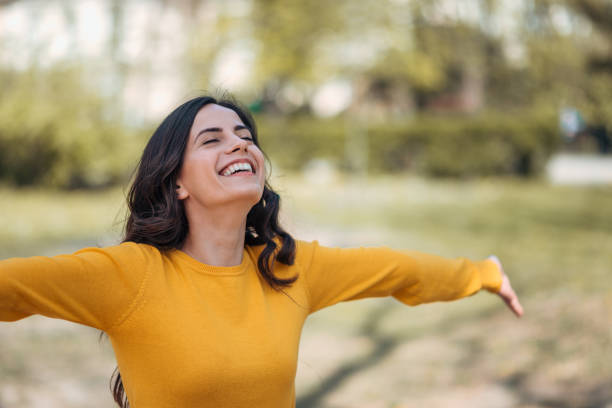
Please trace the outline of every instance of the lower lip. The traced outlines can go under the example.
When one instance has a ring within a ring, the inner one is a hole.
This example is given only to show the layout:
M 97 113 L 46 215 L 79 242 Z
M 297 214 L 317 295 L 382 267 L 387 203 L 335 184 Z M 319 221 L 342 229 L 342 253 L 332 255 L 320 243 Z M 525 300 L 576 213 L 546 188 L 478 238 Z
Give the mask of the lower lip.
M 240 172 L 234 173 L 233 174 L 226 176 L 222 176 L 225 177 L 231 177 L 248 176 L 252 176 L 256 174 L 252 172 L 248 172 L 242 171 L 244 172 Z

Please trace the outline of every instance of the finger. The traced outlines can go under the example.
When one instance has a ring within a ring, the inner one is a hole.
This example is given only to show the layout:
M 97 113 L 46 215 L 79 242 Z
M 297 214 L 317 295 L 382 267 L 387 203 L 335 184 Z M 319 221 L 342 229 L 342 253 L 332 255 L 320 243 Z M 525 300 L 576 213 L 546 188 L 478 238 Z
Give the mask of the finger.
M 508 297 L 504 297 L 504 300 L 507 305 L 511 310 L 517 317 L 521 317 L 522 316 L 524 312 L 523 308 L 518 299 L 516 295 Z
M 515 297 L 511 302 L 511 307 L 512 311 L 516 314 L 517 317 L 521 317 L 523 315 L 524 311 L 524 310 L 517 297 Z
M 510 283 L 506 275 L 504 275 L 503 280 L 502 287 L 498 293 L 498 294 L 517 317 L 521 317 L 524 312 L 523 308 L 519 301 L 517 296 Z
M 523 313 L 523 308 L 519 301 L 517 296 L 510 286 L 501 291 L 498 294 L 503 300 L 511 311 L 518 317 L 521 317 Z

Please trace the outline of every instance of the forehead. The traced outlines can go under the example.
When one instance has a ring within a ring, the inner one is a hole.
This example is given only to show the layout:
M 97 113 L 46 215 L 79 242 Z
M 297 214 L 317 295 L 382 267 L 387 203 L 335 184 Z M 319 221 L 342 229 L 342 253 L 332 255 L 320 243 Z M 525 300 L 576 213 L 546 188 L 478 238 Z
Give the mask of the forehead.
M 244 125 L 237 113 L 233 110 L 216 104 L 208 104 L 199 110 L 194 119 L 191 130 L 191 134 L 197 134 L 197 132 L 203 129 L 214 127 L 225 127 L 229 126 L 232 127 L 239 124 Z

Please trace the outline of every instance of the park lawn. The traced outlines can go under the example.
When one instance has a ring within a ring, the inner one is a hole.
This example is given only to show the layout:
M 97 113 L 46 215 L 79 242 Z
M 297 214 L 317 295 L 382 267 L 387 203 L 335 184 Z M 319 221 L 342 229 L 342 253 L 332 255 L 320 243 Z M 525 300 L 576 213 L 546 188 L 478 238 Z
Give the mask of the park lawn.
M 573 187 L 551 186 L 541 181 L 507 180 L 442 181 L 384 177 L 365 182 L 328 183 L 316 189 L 287 188 L 286 203 L 297 216 L 294 223 L 310 237 L 320 237 L 325 243 L 347 245 L 381 245 L 426 251 L 450 257 L 466 256 L 477 260 L 493 253 L 499 255 L 527 311 L 522 320 L 515 319 L 495 296 L 484 294 L 450 304 L 444 303 L 408 308 L 393 300 L 371 300 L 341 304 L 314 315 L 306 325 L 302 353 L 301 407 L 402 406 L 457 406 L 476 407 L 552 406 L 569 407 L 605 406 L 612 401 L 612 361 L 612 337 L 612 187 Z M 375 405 L 382 400 L 388 405 Z
M 80 191 L 64 191 L 29 189 L 14 190 L 0 187 L 0 258 L 12 256 L 24 256 L 62 252 L 61 249 L 70 250 L 87 245 L 107 245 L 117 241 L 122 229 L 122 221 L 125 217 L 124 192 L 119 188 L 104 190 Z
M 298 407 L 352 407 L 465 406 L 476 407 L 547 406 L 570 407 L 605 406 L 612 401 L 612 364 L 606 356 L 612 356 L 612 187 L 553 187 L 541 181 L 498 179 L 466 181 L 438 181 L 386 176 L 315 183 L 295 176 L 276 177 L 271 181 L 283 198 L 282 222 L 299 239 L 318 239 L 322 244 L 343 246 L 380 245 L 430 252 L 449 257 L 464 256 L 477 260 L 494 253 L 500 257 L 527 311 L 522 320 L 515 319 L 494 295 L 483 293 L 455 303 L 441 303 L 409 308 L 392 299 L 373 299 L 341 304 L 314 314 L 305 326 L 298 366 Z M 108 344 L 98 345 L 96 331 L 36 317 L 0 329 L 0 401 L 15 407 L 32 405 L 32 395 L 58 401 L 57 406 L 82 406 L 85 394 L 90 407 L 93 395 L 100 395 L 102 407 L 110 401 L 105 385 L 113 364 Z M 0 190 L 0 256 L 47 254 L 70 251 L 86 245 L 107 245 L 119 240 L 123 210 L 123 191 L 73 192 L 17 191 L 5 189 Z

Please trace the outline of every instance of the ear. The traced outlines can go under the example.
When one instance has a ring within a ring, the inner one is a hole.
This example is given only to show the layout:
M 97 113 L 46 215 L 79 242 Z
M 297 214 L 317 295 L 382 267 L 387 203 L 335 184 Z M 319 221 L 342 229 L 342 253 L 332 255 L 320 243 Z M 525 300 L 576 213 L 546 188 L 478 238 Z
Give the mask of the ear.
M 180 181 L 181 180 L 177 180 L 176 188 L 175 189 L 177 196 L 177 197 L 179 200 L 183 200 L 189 197 L 189 193 Z

